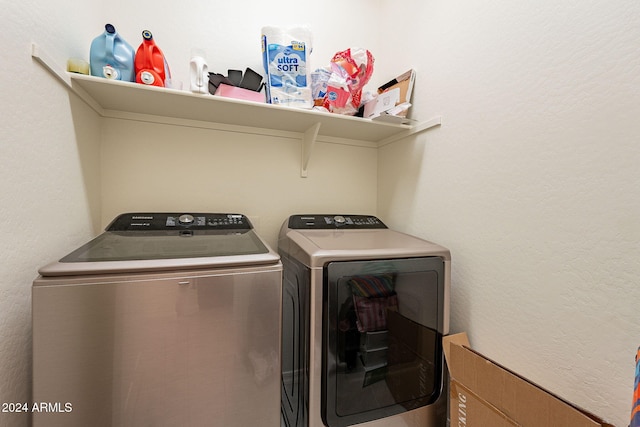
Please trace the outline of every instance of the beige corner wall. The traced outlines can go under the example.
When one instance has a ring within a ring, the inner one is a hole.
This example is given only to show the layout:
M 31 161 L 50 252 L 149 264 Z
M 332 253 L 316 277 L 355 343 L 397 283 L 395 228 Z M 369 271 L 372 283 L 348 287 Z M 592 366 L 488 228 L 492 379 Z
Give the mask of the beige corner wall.
M 574 3 L 547 1 L 525 4 L 521 2 L 422 2 L 405 24 L 411 28 L 421 55 L 412 55 L 419 70 L 414 113 L 420 117 L 442 114 L 443 127 L 379 150 L 379 214 L 394 226 L 450 247 L 453 260 L 452 327 L 454 331 L 467 331 L 474 347 L 539 384 L 622 427 L 628 425 L 635 368 L 634 359 L 640 340 L 640 291 L 637 285 L 640 274 L 640 83 L 640 3 L 633 1 L 610 3 L 592 0 Z
M 0 257 L 0 404 L 31 402 L 31 285 L 39 267 L 76 247 L 100 229 L 100 119 L 31 58 L 31 41 L 38 40 L 52 45 L 60 41 L 63 23 L 56 19 L 58 11 L 50 9 L 51 4 L 44 2 L 25 1 L 21 2 L 3 2 L 0 16 L 1 44 L 0 62 L 4 70 L 0 85 L 0 183 Z M 30 414 L 10 412 L 4 406 L 0 408 L 0 427 L 25 427 L 30 425 Z M 89 7 L 77 6 L 78 14 L 89 13 Z
M 126 120 L 110 119 L 104 122 L 102 152 L 102 220 L 105 225 L 120 213 L 131 211 L 145 211 L 238 212 L 249 216 L 258 231 L 275 249 L 279 228 L 288 216 L 295 213 L 310 213 L 337 212 L 366 213 L 375 212 L 377 204 L 377 148 L 325 143 L 317 143 L 312 152 L 307 178 L 300 177 L 301 139 L 257 135 L 172 125 L 160 125 Z

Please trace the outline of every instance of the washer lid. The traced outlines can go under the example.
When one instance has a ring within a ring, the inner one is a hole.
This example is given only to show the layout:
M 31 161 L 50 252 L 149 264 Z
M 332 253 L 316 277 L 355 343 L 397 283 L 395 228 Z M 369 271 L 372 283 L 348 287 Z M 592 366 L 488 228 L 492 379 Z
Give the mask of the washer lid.
M 280 259 L 255 232 L 250 222 L 243 214 L 205 214 L 131 213 L 121 215 L 110 224 L 104 233 L 62 258 L 59 262 L 43 267 L 39 272 L 44 276 L 70 275 L 178 269 L 277 263 Z

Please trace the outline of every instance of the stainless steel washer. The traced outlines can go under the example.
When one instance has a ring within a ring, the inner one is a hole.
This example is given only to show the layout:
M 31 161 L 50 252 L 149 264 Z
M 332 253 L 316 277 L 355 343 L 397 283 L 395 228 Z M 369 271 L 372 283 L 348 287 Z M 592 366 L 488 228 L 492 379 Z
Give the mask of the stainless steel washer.
M 279 256 L 257 235 L 248 219 L 241 214 L 210 214 L 135 213 L 118 216 L 100 236 L 56 262 L 40 269 L 40 275 L 33 284 L 33 402 L 42 403 L 45 410 L 33 412 L 33 427 L 138 426 L 216 426 L 235 427 L 280 425 L 279 395 L 282 267 Z
M 284 265 L 283 312 L 282 412 L 284 425 L 288 427 L 343 427 L 355 424 L 370 427 L 445 427 L 447 415 L 447 380 L 441 337 L 449 331 L 450 252 L 442 246 L 389 229 L 377 217 L 361 215 L 292 215 L 282 226 L 277 246 Z

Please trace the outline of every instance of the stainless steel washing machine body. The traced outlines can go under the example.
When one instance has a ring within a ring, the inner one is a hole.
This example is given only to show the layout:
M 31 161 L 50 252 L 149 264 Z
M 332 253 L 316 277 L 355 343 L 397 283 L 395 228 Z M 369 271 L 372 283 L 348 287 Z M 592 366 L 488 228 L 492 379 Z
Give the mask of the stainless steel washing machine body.
M 43 410 L 32 413 L 34 427 L 206 426 L 211 425 L 230 427 L 262 426 L 280 427 L 280 356 L 282 267 L 279 256 L 256 234 L 247 218 L 238 214 L 202 214 L 138 213 L 121 215 L 98 237 L 60 260 L 40 269 L 40 276 L 33 282 L 33 402 L 44 403 Z
M 447 379 L 441 339 L 449 331 L 450 252 L 445 247 L 387 228 L 377 217 L 360 215 L 292 215 L 283 225 L 279 236 L 278 249 L 284 266 L 283 309 L 282 412 L 284 426 L 289 427 L 343 427 L 356 424 L 365 427 L 438 427 L 446 425 L 447 403 Z

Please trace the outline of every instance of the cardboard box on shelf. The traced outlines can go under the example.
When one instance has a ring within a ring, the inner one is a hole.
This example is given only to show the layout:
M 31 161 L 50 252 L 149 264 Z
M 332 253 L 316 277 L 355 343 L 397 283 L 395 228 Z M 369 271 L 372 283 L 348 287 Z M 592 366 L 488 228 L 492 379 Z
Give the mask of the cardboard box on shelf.
M 393 108 L 397 105 L 400 95 L 400 90 L 401 89 L 397 88 L 378 95 L 370 101 L 364 104 L 364 109 L 363 118 L 371 118 L 379 116 L 380 114 Z
M 481 426 L 504 427 L 518 426 L 527 427 L 614 427 L 595 416 L 540 387 L 519 375 L 472 350 L 466 334 L 462 333 L 443 337 L 445 357 L 450 370 L 450 418 L 452 427 Z
M 379 95 L 398 89 L 399 91 L 398 98 L 396 101 L 396 105 L 406 103 L 410 103 L 416 76 L 416 72 L 413 68 L 379 87 L 378 92 Z M 407 113 L 407 109 L 398 115 L 404 117 Z

